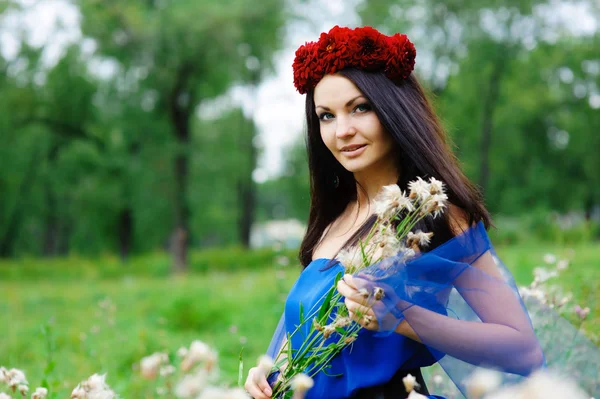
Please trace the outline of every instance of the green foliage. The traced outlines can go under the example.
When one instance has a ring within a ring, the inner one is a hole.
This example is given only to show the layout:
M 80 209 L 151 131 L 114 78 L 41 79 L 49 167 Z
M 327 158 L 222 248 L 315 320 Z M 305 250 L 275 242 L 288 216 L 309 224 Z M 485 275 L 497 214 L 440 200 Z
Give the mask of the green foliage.
M 600 223 L 591 221 L 579 221 L 567 224 L 556 219 L 556 215 L 552 215 L 545 212 L 533 212 L 517 217 L 498 217 L 494 219 L 494 228 L 490 230 L 489 234 L 493 242 L 502 245 L 512 245 L 542 243 L 558 243 L 562 245 L 576 245 L 579 243 L 593 243 L 600 240 Z
M 272 70 L 273 54 L 282 45 L 283 29 L 290 16 L 284 0 L 264 0 L 259 8 L 250 0 L 156 2 L 138 1 L 130 2 L 87 0 L 75 3 L 80 8 L 83 37 L 96 48 L 92 57 L 78 42 L 66 48 L 53 66 L 42 63 L 44 50 L 23 42 L 15 59 L 0 58 L 0 214 L 0 256 L 101 256 L 106 253 L 140 254 L 172 248 L 172 233 L 179 214 L 186 214 L 192 248 L 242 245 L 244 221 L 295 218 L 306 221 L 309 209 L 309 178 L 303 138 L 285 150 L 283 175 L 255 187 L 251 177 L 261 150 L 254 144 L 258 132 L 253 121 L 233 106 L 213 120 L 199 120 L 197 111 L 235 86 L 255 87 Z M 364 24 L 377 26 L 387 33 L 407 32 L 418 48 L 416 73 L 433 93 L 436 106 L 449 132 L 467 176 L 484 187 L 486 203 L 493 213 L 529 219 L 542 215 L 538 224 L 526 222 L 537 239 L 568 240 L 573 236 L 546 223 L 544 214 L 578 212 L 589 214 L 600 202 L 600 160 L 595 149 L 600 148 L 600 111 L 591 106 L 598 93 L 600 33 L 576 36 L 553 28 L 531 11 L 546 1 L 487 0 L 479 3 L 462 1 L 366 0 L 357 7 Z M 189 161 L 184 190 L 175 178 L 175 158 L 184 153 Z M 160 276 L 170 261 L 165 257 L 144 265 Z M 596 223 L 576 233 L 583 239 L 598 237 Z M 481 149 L 486 121 L 490 122 L 490 149 Z M 520 232 L 500 229 L 506 241 L 522 240 Z M 91 71 L 98 61 L 111 72 L 101 77 Z M 497 18 L 497 30 L 481 22 L 482 14 Z M 6 15 L 23 7 L 17 2 L 3 2 Z M 119 275 L 118 260 L 104 273 Z M 542 31 L 557 32 L 556 40 L 547 40 Z M 584 2 L 595 15 L 599 9 L 594 2 Z M 256 205 L 247 200 L 257 189 Z M 482 165 L 489 167 L 489 177 L 484 179 Z M 516 38 L 526 33 L 532 37 L 525 41 Z
M 140 377 L 136 364 L 143 357 L 157 351 L 167 351 L 173 355 L 179 347 L 189 345 L 193 339 L 201 339 L 218 349 L 222 378 L 233 386 L 238 379 L 239 355 L 243 347 L 246 370 L 264 353 L 281 314 L 285 297 L 301 269 L 297 266 L 275 266 L 271 263 L 262 263 L 262 255 L 256 255 L 256 263 L 243 268 L 225 270 L 215 267 L 206 272 L 191 274 L 185 277 L 152 275 L 141 269 L 104 279 L 101 270 L 108 267 L 106 259 L 78 260 L 84 270 L 98 269 L 97 273 L 83 276 L 65 274 L 78 263 L 68 259 L 30 259 L 27 264 L 14 261 L 0 265 L 0 270 L 15 269 L 14 279 L 7 280 L 4 275 L 0 276 L 0 324 L 6 326 L 0 345 L 3 366 L 23 368 L 32 387 L 46 379 L 52 393 L 64 398 L 82 380 L 94 373 L 108 373 L 107 381 L 122 397 L 139 398 L 155 396 L 149 384 Z M 599 294 L 598 244 L 577 243 L 572 246 L 531 242 L 507 247 L 497 246 L 498 254 L 514 273 L 518 286 L 532 282 L 532 270 L 543 264 L 543 255 L 549 252 L 570 260 L 570 267 L 561 274 L 559 284 L 565 292 L 572 291 L 575 299 L 569 305 L 591 306 L 590 318 L 582 326 L 598 344 L 600 306 Z M 15 278 L 27 276 L 22 268 L 32 271 L 56 268 L 56 274 L 37 278 Z M 238 264 L 252 256 L 240 253 Z
M 303 138 L 294 143 L 289 147 L 284 150 L 284 158 L 285 162 L 282 175 L 275 179 L 267 181 L 260 185 L 259 190 L 259 212 L 263 219 L 276 219 L 295 218 L 303 221 L 308 219 L 310 203 L 310 178 L 305 144 Z
M 158 278 L 168 276 L 170 272 L 170 263 L 169 254 L 162 252 L 156 252 L 133 256 L 124 263 L 117 257 L 113 255 L 105 255 L 95 258 L 88 258 L 80 256 L 59 257 L 47 259 L 42 262 L 37 258 L 29 257 L 18 258 L 10 260 L 0 260 L 0 280 L 7 281 L 29 280 L 34 281 L 59 281 L 105 279 L 109 280 L 138 277 Z M 250 251 L 239 247 L 225 247 L 190 252 L 190 272 L 195 274 L 218 273 L 232 272 L 238 270 L 261 269 L 271 267 L 282 254 L 292 259 L 297 259 L 297 250 L 275 251 L 268 248 Z

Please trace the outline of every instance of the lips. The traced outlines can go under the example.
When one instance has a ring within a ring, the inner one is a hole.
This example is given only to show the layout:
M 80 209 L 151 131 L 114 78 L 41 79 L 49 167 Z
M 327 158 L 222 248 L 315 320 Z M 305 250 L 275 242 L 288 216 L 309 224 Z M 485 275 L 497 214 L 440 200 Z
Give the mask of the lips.
M 342 152 L 352 152 L 357 150 L 367 145 L 365 144 L 358 144 L 354 145 L 350 145 L 346 146 L 341 149 Z

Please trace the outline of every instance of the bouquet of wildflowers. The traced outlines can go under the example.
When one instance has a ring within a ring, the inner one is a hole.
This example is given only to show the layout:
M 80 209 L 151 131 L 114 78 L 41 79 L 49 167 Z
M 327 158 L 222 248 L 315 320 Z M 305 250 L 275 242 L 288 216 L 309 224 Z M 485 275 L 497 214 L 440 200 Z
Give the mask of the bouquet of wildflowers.
M 300 308 L 300 324 L 295 331 L 287 334 L 287 339 L 277 357 L 271 363 L 262 359 L 260 368 L 267 374 L 274 372 L 279 374 L 273 388 L 273 398 L 300 398 L 310 385 L 307 381 L 321 371 L 327 372 L 332 359 L 346 347 L 350 345 L 357 339 L 359 330 L 364 328 L 354 320 L 362 318 L 367 325 L 370 321 L 370 315 L 356 313 L 352 318 L 336 288 L 337 283 L 344 276 L 341 271 L 336 277 L 333 285 L 324 296 L 322 304 L 318 309 L 311 309 L 305 313 L 304 309 Z M 344 266 L 346 274 L 354 274 L 389 257 L 399 256 L 406 262 L 416 255 L 418 251 L 428 245 L 433 234 L 420 231 L 413 231 L 418 222 L 427 216 L 437 217 L 444 211 L 447 201 L 443 183 L 431 177 L 428 182 L 420 178 L 409 183 L 409 194 L 405 193 L 395 184 L 383 187 L 375 200 L 374 209 L 377 219 L 367 236 L 354 247 L 340 251 L 336 259 Z M 369 309 L 386 295 L 384 288 L 375 286 L 370 291 L 365 288 L 359 290 Z M 310 331 L 299 349 L 291 349 L 291 339 L 306 323 L 310 323 Z

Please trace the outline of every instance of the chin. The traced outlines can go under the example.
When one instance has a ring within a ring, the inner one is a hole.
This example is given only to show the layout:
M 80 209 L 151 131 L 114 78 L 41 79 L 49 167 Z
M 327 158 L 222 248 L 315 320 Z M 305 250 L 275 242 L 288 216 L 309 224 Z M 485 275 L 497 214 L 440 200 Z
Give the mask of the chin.
M 341 165 L 346 169 L 346 170 L 352 173 L 359 173 L 364 171 L 368 169 L 370 165 L 362 162 L 345 162 L 347 163 Z

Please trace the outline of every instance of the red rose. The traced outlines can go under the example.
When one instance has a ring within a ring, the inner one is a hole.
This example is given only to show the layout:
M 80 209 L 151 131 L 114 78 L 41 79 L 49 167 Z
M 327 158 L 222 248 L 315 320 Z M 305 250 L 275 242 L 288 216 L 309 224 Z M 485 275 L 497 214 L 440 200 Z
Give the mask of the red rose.
M 414 69 L 416 53 L 413 43 L 409 41 L 405 34 L 394 34 L 388 41 L 390 56 L 387 60 L 385 70 L 386 76 L 392 80 L 396 81 L 407 78 Z
M 313 84 L 315 80 L 315 74 L 318 74 L 318 67 L 316 50 L 317 46 L 315 42 L 308 42 L 298 48 L 295 54 L 295 58 L 293 63 L 294 79 L 294 84 L 299 92 L 302 94 L 306 93 Z M 316 81 L 320 80 L 321 76 Z
M 327 74 L 334 73 L 346 67 L 352 59 L 352 55 L 348 51 L 348 44 L 351 40 L 352 31 L 348 28 L 343 28 L 336 26 L 327 33 L 322 33 L 319 39 L 317 54 L 319 59 L 319 63 Z
M 416 53 L 415 47 L 404 34 L 398 34 L 389 37 L 382 34 L 372 27 L 357 28 L 353 30 L 345 27 L 334 26 L 329 32 L 321 34 L 317 42 L 306 43 L 297 49 L 293 63 L 294 79 L 294 85 L 300 93 L 304 94 L 313 89 L 326 74 L 331 74 L 350 66 L 369 71 L 383 71 L 389 79 L 398 82 L 408 77 L 414 68 Z
M 352 47 L 353 53 L 354 64 L 358 66 L 359 68 L 367 70 L 377 70 L 382 68 L 385 64 L 385 62 L 389 55 L 386 37 L 376 30 L 371 27 L 364 27 L 355 29 L 355 35 L 356 37 Z

